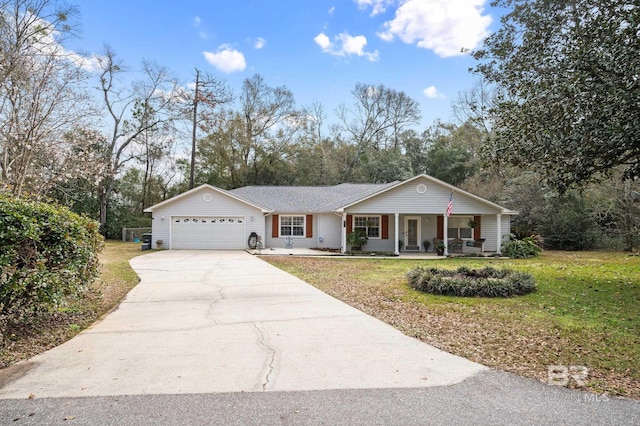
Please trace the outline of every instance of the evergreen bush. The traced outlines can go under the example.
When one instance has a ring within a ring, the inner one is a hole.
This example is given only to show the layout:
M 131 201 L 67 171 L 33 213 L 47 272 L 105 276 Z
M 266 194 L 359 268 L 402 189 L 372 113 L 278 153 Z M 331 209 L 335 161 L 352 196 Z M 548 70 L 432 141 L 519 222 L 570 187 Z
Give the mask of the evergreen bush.
M 352 232 L 347 234 L 346 239 L 347 244 L 351 249 L 351 251 L 360 251 L 366 245 L 368 241 L 368 237 L 366 233 L 363 229 L 356 229 Z
M 535 281 L 531 275 L 506 269 L 499 269 L 488 267 L 473 270 L 463 266 L 455 270 L 419 267 L 410 270 L 407 274 L 409 285 L 414 289 L 434 294 L 467 297 L 507 297 L 532 293 L 536 288 Z
M 533 236 L 522 238 L 524 239 L 516 239 L 514 235 L 510 233 L 510 240 L 502 244 L 502 254 L 508 257 L 518 259 L 536 257 L 543 251 L 537 244 Z
M 73 213 L 66 208 L 14 197 L 6 194 L 0 194 L 0 290 L 0 319 L 12 318 L 16 319 L 35 311 L 50 310 L 64 303 L 67 299 L 77 297 L 83 293 L 99 274 L 98 254 L 102 247 L 103 240 L 99 232 L 99 226 L 97 222 Z

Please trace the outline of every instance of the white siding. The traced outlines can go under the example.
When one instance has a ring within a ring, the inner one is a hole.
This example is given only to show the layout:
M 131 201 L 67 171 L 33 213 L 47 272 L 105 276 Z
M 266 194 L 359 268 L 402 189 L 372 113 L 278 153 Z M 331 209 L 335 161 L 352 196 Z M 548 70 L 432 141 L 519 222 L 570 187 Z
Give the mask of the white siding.
M 314 226 L 314 236 L 316 236 L 317 246 L 319 248 L 340 249 L 341 245 L 341 235 L 342 217 L 332 213 L 330 214 L 321 214 L 314 217 L 315 221 Z M 322 243 L 318 240 L 322 238 Z
M 484 246 L 485 251 L 493 252 L 497 250 L 496 215 L 481 215 L 481 237 L 486 239 Z M 426 240 L 430 241 L 429 252 L 435 252 L 433 241 L 437 236 L 437 215 L 423 215 L 421 218 L 421 232 L 420 239 L 421 251 L 425 251 L 422 243 Z M 395 225 L 395 219 L 394 215 L 389 215 L 389 237 L 387 240 L 379 239 L 369 239 L 367 244 L 363 249 L 367 251 L 394 251 Z M 502 215 L 501 219 L 502 237 L 510 232 L 510 215 Z M 398 239 L 404 241 L 404 231 L 405 217 L 414 215 L 399 215 L 399 226 Z M 466 250 L 470 252 L 475 250 Z
M 428 240 L 430 244 L 428 251 L 433 253 L 434 249 L 433 239 L 437 237 L 437 216 L 433 215 L 428 216 L 420 216 L 421 220 L 421 234 L 419 239 L 420 251 L 423 252 L 424 248 L 423 241 Z M 414 215 L 400 215 L 399 220 L 399 238 L 404 244 L 405 238 L 404 234 L 405 230 L 405 217 Z M 390 217 L 390 225 L 394 217 L 392 214 Z M 393 235 L 390 229 L 390 239 L 393 239 Z
M 427 214 L 444 214 L 450 198 L 451 190 L 446 187 L 425 178 L 418 178 L 350 207 L 345 210 L 349 213 L 378 213 Z M 465 214 L 474 215 L 498 213 L 498 209 L 468 196 L 454 191 L 453 202 L 453 214 Z M 421 184 L 427 187 L 426 193 L 420 194 L 416 187 Z
M 395 239 L 395 216 L 392 214 L 388 216 L 388 239 L 376 238 L 368 238 L 367 243 L 362 249 L 366 251 L 377 252 L 393 252 L 395 248 L 394 237 Z M 399 228 L 402 229 L 404 220 L 401 215 L 400 219 Z M 351 217 L 353 227 L 353 216 L 352 219 Z
M 367 214 L 389 214 L 389 240 L 374 240 L 370 239 L 366 247 L 367 251 L 393 251 L 395 232 L 394 226 L 395 222 L 394 214 L 399 213 L 399 227 L 398 238 L 404 241 L 404 220 L 406 216 L 421 216 L 421 242 L 427 240 L 431 242 L 429 251 L 434 251 L 433 239 L 437 236 L 437 217 L 445 213 L 451 194 L 451 188 L 422 177 L 406 183 L 349 207 L 345 211 L 350 215 Z M 501 209 L 495 206 L 454 190 L 452 215 L 482 216 L 482 237 L 486 239 L 485 246 L 485 251 L 496 251 L 497 245 L 496 214 L 501 213 Z M 508 233 L 510 228 L 510 215 L 502 215 L 502 233 Z M 424 185 L 428 189 L 423 194 L 418 191 L 418 185 Z
M 172 217 L 179 216 L 192 216 L 196 217 L 217 216 L 243 217 L 245 225 L 243 239 L 245 248 L 247 248 L 247 241 L 251 232 L 255 232 L 264 238 L 264 222 L 262 212 L 258 209 L 217 191 L 204 187 L 197 191 L 155 209 L 152 214 L 152 244 L 155 249 L 157 240 L 163 240 L 162 248 L 171 248 L 170 233 Z M 206 199 L 211 199 L 207 203 Z
M 509 237 L 507 237 L 510 232 L 510 222 L 511 216 L 509 215 L 502 215 L 502 219 L 501 226 L 502 230 L 501 232 L 502 240 L 504 241 Z
M 341 217 L 331 213 L 324 214 L 313 214 L 313 238 L 299 237 L 292 237 L 293 248 L 316 248 L 339 249 L 341 238 Z M 282 237 L 276 238 L 272 237 L 272 216 L 267 216 L 265 222 L 266 248 L 285 248 L 287 237 Z M 295 215 L 306 215 L 303 212 Z M 318 241 L 321 236 L 322 242 Z
M 395 248 L 395 215 L 390 213 L 389 218 L 388 239 L 368 239 L 367 245 L 363 249 L 367 251 L 378 251 L 393 252 Z M 437 221 L 436 216 L 421 216 L 421 233 L 419 241 L 420 247 L 420 251 L 424 251 L 423 241 L 428 240 L 430 243 L 429 251 L 434 251 L 433 239 L 436 237 L 437 229 Z M 399 215 L 399 219 L 398 240 L 405 241 L 404 234 L 405 215 Z
M 404 220 L 405 216 L 419 216 L 421 220 L 421 229 L 420 242 L 428 239 L 431 243 L 429 251 L 435 250 L 432 242 L 437 232 L 437 217 L 445 213 L 451 192 L 449 187 L 439 182 L 423 177 L 418 177 L 381 194 L 379 194 L 345 209 L 345 213 L 352 215 L 388 215 L 389 219 L 388 239 L 370 239 L 365 249 L 369 251 L 393 251 L 396 237 L 395 222 L 395 213 L 399 214 L 399 226 L 397 238 L 403 240 Z M 152 224 L 153 230 L 152 243 L 155 248 L 157 240 L 163 240 L 162 248 L 171 248 L 171 235 L 172 217 L 243 217 L 242 245 L 247 249 L 247 240 L 252 231 L 261 236 L 265 248 L 284 248 L 286 243 L 286 238 L 272 238 L 272 215 L 264 216 L 261 209 L 236 199 L 214 188 L 204 186 L 154 207 Z M 499 207 L 482 201 L 471 196 L 454 191 L 453 202 L 453 215 L 482 216 L 482 237 L 486 239 L 485 250 L 494 252 L 498 246 L 498 233 L 496 227 L 496 215 L 502 211 Z M 341 245 L 342 217 L 332 213 L 313 214 L 313 238 L 293 238 L 293 248 L 322 248 L 339 249 Z M 510 215 L 502 215 L 501 235 L 507 234 L 510 229 Z M 427 191 L 418 192 L 419 185 Z M 306 216 L 307 212 L 298 213 Z
M 496 215 L 483 215 L 481 218 L 481 237 L 486 239 L 484 246 L 485 251 L 495 252 L 497 249 L 496 239 L 497 233 L 496 228 L 497 224 L 497 220 Z M 502 216 L 501 220 L 503 221 L 508 220 L 506 216 Z
M 435 252 L 435 246 L 433 241 L 437 236 L 437 216 L 427 216 L 422 218 L 422 240 L 428 240 L 430 243 L 428 250 L 430 252 Z M 421 248 L 424 249 L 424 247 Z
M 497 219 L 496 215 L 483 215 L 481 219 L 481 236 L 486 239 L 484 246 L 485 251 L 493 252 L 497 251 L 498 244 L 497 235 Z M 503 240 L 510 231 L 510 223 L 511 215 L 501 215 L 501 231 L 500 235 Z

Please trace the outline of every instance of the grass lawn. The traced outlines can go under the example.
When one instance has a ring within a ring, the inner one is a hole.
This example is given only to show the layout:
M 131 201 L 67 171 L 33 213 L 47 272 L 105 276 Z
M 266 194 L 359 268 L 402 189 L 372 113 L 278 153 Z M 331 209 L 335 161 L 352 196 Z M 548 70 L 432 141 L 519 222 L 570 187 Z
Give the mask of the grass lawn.
M 549 365 L 579 365 L 588 367 L 587 390 L 640 399 L 640 258 L 623 253 L 593 252 L 550 252 L 534 259 L 513 260 L 458 258 L 428 260 L 264 257 L 269 262 L 297 276 L 333 296 L 392 325 L 405 333 L 447 351 L 491 367 L 546 381 Z M 535 293 L 506 299 L 464 298 L 424 294 L 410 288 L 405 277 L 406 272 L 416 266 L 425 264 L 453 269 L 463 265 L 473 268 L 491 265 L 530 273 L 535 277 L 538 289 Z M 576 382 L 572 380 L 569 385 L 576 388 Z
M 16 362 L 47 350 L 66 341 L 90 325 L 118 304 L 124 297 L 138 282 L 138 277 L 129 265 L 128 260 L 141 254 L 140 244 L 107 241 L 104 249 L 100 255 L 101 270 L 100 275 L 83 298 L 74 301 L 54 312 L 44 313 L 30 317 L 28 321 L 18 324 L 7 324 L 6 329 L 0 330 L 0 369 Z

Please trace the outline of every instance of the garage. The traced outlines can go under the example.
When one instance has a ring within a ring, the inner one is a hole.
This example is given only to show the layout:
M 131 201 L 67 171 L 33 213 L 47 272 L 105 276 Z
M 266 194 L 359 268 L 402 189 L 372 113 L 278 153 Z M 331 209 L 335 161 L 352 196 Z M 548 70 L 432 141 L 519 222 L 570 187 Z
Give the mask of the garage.
M 171 218 L 171 249 L 243 249 L 245 245 L 244 238 L 245 221 L 243 217 L 231 216 L 207 216 L 203 217 L 193 216 L 176 216 Z
M 248 248 L 248 239 L 253 234 L 260 236 L 265 235 L 265 216 L 271 212 L 227 191 L 207 184 L 198 187 L 159 203 L 143 210 L 152 214 L 152 248 L 215 250 L 243 250 Z

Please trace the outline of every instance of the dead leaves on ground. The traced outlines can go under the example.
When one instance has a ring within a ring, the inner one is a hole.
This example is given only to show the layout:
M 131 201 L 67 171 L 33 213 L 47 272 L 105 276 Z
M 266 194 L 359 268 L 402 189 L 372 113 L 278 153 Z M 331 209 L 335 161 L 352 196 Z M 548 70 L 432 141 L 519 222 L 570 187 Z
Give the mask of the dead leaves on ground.
M 408 297 L 409 290 L 403 278 L 394 282 L 376 281 L 369 272 L 353 272 L 347 262 L 341 265 L 339 260 L 312 258 L 269 258 L 270 262 L 296 275 L 329 294 L 395 327 L 405 334 L 419 339 L 438 348 L 490 367 L 543 381 L 548 379 L 547 366 L 572 363 L 588 355 L 588 351 L 560 334 L 552 324 L 547 324 L 542 321 L 528 321 L 521 326 L 514 315 L 503 319 L 492 308 L 492 304 L 471 306 L 462 304 L 423 304 Z M 640 398 L 640 382 L 619 372 L 591 370 L 587 386 L 590 391 Z

